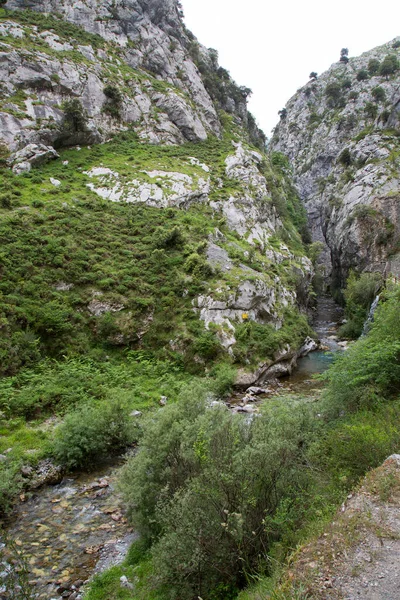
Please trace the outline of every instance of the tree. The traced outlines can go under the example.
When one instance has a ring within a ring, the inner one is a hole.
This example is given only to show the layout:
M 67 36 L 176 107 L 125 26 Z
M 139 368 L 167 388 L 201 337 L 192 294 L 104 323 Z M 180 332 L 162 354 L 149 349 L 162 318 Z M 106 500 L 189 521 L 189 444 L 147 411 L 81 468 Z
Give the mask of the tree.
M 384 89 L 382 87 L 378 86 L 372 90 L 372 95 L 375 101 L 378 102 L 384 102 L 386 98 L 386 94 Z
M 376 118 L 378 113 L 378 109 L 377 105 L 370 102 L 367 102 L 364 108 L 364 111 L 367 117 L 367 118 L 374 119 Z
M 341 49 L 340 58 L 340 62 L 342 62 L 346 64 L 350 61 L 349 60 L 348 56 L 349 52 L 348 48 L 343 48 Z
M 73 98 L 65 101 L 62 105 L 62 109 L 65 115 L 64 123 L 67 129 L 77 132 L 86 130 L 86 124 L 87 118 L 86 113 L 81 103 L 77 98 Z
M 316 79 L 317 81 L 318 76 L 319 75 L 315 72 L 311 72 L 309 76 L 309 78 L 315 81 Z
M 357 80 L 359 81 L 363 81 L 368 79 L 369 77 L 368 71 L 366 69 L 362 69 L 357 72 Z
M 370 75 L 374 75 L 378 73 L 380 68 L 380 62 L 378 59 L 372 58 L 374 59 L 370 59 L 368 63 L 368 70 L 370 74 Z
M 286 119 L 287 115 L 287 110 L 288 109 L 284 108 L 279 111 L 278 110 L 278 115 L 279 115 L 281 120 L 282 120 Z
M 341 164 L 346 167 L 350 166 L 352 163 L 352 159 L 350 151 L 348 148 L 345 148 L 341 153 L 338 159 Z
M 379 75 L 384 76 L 388 79 L 388 76 L 393 74 L 399 69 L 400 65 L 398 60 L 395 55 L 391 54 L 386 56 L 382 62 L 379 69 Z
M 325 94 L 328 98 L 328 102 L 329 106 L 333 107 L 337 107 L 341 103 L 342 97 L 342 86 L 336 81 L 328 83 L 325 89 Z

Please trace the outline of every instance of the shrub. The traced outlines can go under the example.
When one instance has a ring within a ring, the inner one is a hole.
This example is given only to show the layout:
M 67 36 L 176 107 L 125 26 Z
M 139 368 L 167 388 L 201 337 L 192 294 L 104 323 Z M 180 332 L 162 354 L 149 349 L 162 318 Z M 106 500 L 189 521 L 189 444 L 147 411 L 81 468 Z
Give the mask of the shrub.
M 384 76 L 387 78 L 391 75 L 395 73 L 400 68 L 400 64 L 395 54 L 390 54 L 385 57 L 380 66 L 379 71 L 379 75 Z
M 343 102 L 343 91 L 341 85 L 337 82 L 331 82 L 327 84 L 325 90 L 325 94 L 327 97 L 329 106 L 334 107 L 339 107 Z
M 369 74 L 367 70 L 366 69 L 362 69 L 357 72 L 357 77 L 356 75 L 357 81 L 363 81 L 368 79 L 369 78 Z
M 370 75 L 374 75 L 378 73 L 380 68 L 380 61 L 376 59 L 370 59 L 368 63 L 368 70 L 370 74 Z
M 346 167 L 350 166 L 352 163 L 352 159 L 350 151 L 348 148 L 345 148 L 341 153 L 339 156 L 339 159 L 338 159 L 341 164 Z
M 372 90 L 372 95 L 375 101 L 378 102 L 384 102 L 386 99 L 386 95 L 385 91 L 382 87 L 378 86 Z
M 340 62 L 342 62 L 346 64 L 350 61 L 349 60 L 348 56 L 349 52 L 348 48 L 343 48 L 341 49 L 340 58 Z
M 115 86 L 111 85 L 106 85 L 103 91 L 107 99 L 103 107 L 104 112 L 115 118 L 120 118 L 120 114 L 123 98 L 122 94 L 119 88 Z
M 386 301 L 381 303 L 377 310 L 368 335 L 361 338 L 345 353 L 339 356 L 327 374 L 328 386 L 326 397 L 327 409 L 337 415 L 342 413 L 355 412 L 361 409 L 373 409 L 379 407 L 382 402 L 387 401 L 394 395 L 398 394 L 398 382 L 400 378 L 400 321 L 398 317 L 398 309 L 400 298 L 400 289 L 386 293 Z M 361 278 L 357 281 L 353 276 L 354 284 L 350 286 L 354 291 L 351 298 L 354 307 L 353 312 L 357 315 L 360 308 L 367 306 L 369 301 L 376 292 L 376 278 L 369 277 L 367 285 L 363 285 Z M 364 309 L 361 313 L 363 318 L 368 310 Z M 345 293 L 349 297 L 350 292 L 346 289 Z
M 232 414 L 224 407 L 208 407 L 207 390 L 197 385 L 186 389 L 177 404 L 168 406 L 145 422 L 141 447 L 137 455 L 128 461 L 121 475 L 121 489 L 131 517 L 142 535 L 155 541 L 152 552 L 155 580 L 169 599 L 189 600 L 195 597 L 225 599 L 245 585 L 247 577 L 258 569 L 260 556 L 265 556 L 274 540 L 279 539 L 300 516 L 295 507 L 297 494 L 309 486 L 310 470 L 302 463 L 315 421 L 306 409 L 271 411 L 250 422 Z
M 343 293 L 346 305 L 345 308 L 345 314 L 348 319 L 348 323 L 344 327 L 339 330 L 340 335 L 346 337 L 357 338 L 362 332 L 364 323 L 368 315 L 369 309 L 378 292 L 382 282 L 382 276 L 378 273 L 364 273 L 359 276 L 352 272 L 347 281 L 346 287 Z
M 364 108 L 364 112 L 369 119 L 374 119 L 376 118 L 378 113 L 378 109 L 377 105 L 370 102 L 367 102 Z
M 64 113 L 64 128 L 71 131 L 75 132 L 79 132 L 86 131 L 87 115 L 85 110 L 81 102 L 76 98 L 75 98 L 64 101 L 61 107 Z
M 400 48 L 400 40 L 396 40 L 392 45 L 392 48 L 395 49 L 396 49 Z
M 69 469 L 86 468 L 97 464 L 108 455 L 119 452 L 134 441 L 134 428 L 128 417 L 128 409 L 121 401 L 115 400 L 108 403 L 104 402 L 95 406 L 85 405 L 67 415 L 64 421 L 57 430 L 54 445 L 54 455 L 59 462 Z

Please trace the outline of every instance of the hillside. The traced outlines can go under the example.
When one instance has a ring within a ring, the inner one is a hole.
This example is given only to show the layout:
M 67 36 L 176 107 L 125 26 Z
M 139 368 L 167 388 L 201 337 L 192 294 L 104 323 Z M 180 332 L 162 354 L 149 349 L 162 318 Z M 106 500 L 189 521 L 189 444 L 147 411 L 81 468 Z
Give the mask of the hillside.
M 361 504 L 375 516 L 396 509 L 398 486 L 397 457 L 369 476 L 364 487 L 357 487 L 365 474 L 399 451 L 400 322 L 398 318 L 400 261 L 399 163 L 400 39 L 353 59 L 346 57 L 298 91 L 286 106 L 269 147 L 246 105 L 251 89 L 236 84 L 218 61 L 218 51 L 205 48 L 185 26 L 180 0 L 4 0 L 0 2 L 0 524 L 0 599 L 12 600 L 67 598 L 77 600 L 246 600 L 326 598 L 361 590 L 365 573 L 356 559 L 362 539 L 372 547 L 397 534 L 397 527 L 378 531 L 378 520 L 353 522 Z M 335 528 L 337 510 L 347 498 L 343 529 L 351 528 L 348 541 Z M 292 374 L 299 359 L 320 348 L 290 379 L 276 380 Z M 322 292 L 329 291 L 347 305 L 344 310 Z M 344 554 L 330 556 L 331 547 L 338 539 Z M 369 578 L 375 582 L 376 568 L 371 562 Z M 360 338 L 348 345 L 338 337 Z
M 270 147 L 287 155 L 293 165 L 295 185 L 307 209 L 314 240 L 319 240 L 324 246 L 323 264 L 326 276 L 333 278 L 333 287 L 337 289 L 343 286 L 350 269 L 399 274 L 399 232 L 400 228 L 399 199 L 399 79 L 400 39 L 391 42 L 349 60 L 346 55 L 317 78 L 313 78 L 289 100 L 274 133 Z

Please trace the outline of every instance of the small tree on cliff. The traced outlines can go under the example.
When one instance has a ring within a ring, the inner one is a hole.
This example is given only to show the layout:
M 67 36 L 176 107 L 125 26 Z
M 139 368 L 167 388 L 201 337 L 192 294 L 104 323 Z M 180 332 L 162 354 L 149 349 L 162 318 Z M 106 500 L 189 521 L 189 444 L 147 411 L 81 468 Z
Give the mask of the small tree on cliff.
M 318 76 L 319 75 L 315 72 L 311 72 L 309 76 L 310 79 L 315 81 L 316 79 L 317 81 Z
M 348 48 L 343 48 L 341 49 L 340 58 L 340 62 L 342 62 L 346 64 L 350 61 L 349 60 L 348 56 L 349 52 Z

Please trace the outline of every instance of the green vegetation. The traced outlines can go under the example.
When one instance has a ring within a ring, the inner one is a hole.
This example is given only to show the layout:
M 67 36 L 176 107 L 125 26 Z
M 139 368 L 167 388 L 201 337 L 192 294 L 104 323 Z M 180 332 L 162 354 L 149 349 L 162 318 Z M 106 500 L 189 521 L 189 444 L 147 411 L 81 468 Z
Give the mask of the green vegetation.
M 385 57 L 380 66 L 379 70 L 379 74 L 387 78 L 395 73 L 399 70 L 400 66 L 399 60 L 395 54 L 390 54 Z
M 368 63 L 368 70 L 370 74 L 371 75 L 375 75 L 379 72 L 380 66 L 380 61 L 377 59 L 370 59 Z
M 86 600 L 114 599 L 122 572 L 135 579 L 139 599 L 150 597 L 158 600 L 189 599 L 197 596 L 224 600 L 235 597 L 241 588 L 251 586 L 237 597 L 243 600 L 255 600 L 261 598 L 296 598 L 295 593 L 275 597 L 274 590 L 280 589 L 280 574 L 286 558 L 299 544 L 320 533 L 348 492 L 366 472 L 396 450 L 400 441 L 399 421 L 400 337 L 398 314 L 400 292 L 398 287 L 384 293 L 369 335 L 361 339 L 337 359 L 326 375 L 327 387 L 320 401 L 306 402 L 302 398 L 278 400 L 266 403 L 259 418 L 249 421 L 239 418 L 220 406 L 209 407 L 210 396 L 202 383 L 182 389 L 179 402 L 145 421 L 139 452 L 129 460 L 121 475 L 121 487 L 132 521 L 142 534 L 142 548 L 134 547 L 133 554 L 117 572 L 96 578 Z
M 355 339 L 360 336 L 371 305 L 377 294 L 382 284 L 382 276 L 378 273 L 362 273 L 360 276 L 352 272 L 347 281 L 346 287 L 343 293 L 345 302 L 345 314 L 347 321 L 339 330 L 339 335 L 346 338 Z
M 367 70 L 366 69 L 362 69 L 357 72 L 357 77 L 356 75 L 357 81 L 363 81 L 368 79 L 369 78 L 369 74 Z

